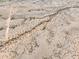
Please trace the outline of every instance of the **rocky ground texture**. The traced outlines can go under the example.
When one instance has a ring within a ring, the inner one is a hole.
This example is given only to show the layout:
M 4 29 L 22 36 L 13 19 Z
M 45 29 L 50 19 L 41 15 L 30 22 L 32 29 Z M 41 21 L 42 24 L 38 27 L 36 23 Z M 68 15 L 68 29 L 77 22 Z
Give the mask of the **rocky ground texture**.
M 79 59 L 79 1 L 77 0 L 13 0 L 9 0 L 5 2 L 0 2 L 0 59 Z M 8 31 L 7 35 L 8 39 L 6 37 L 6 32 Z M 8 26 L 8 30 L 7 28 Z M 11 11 L 13 12 L 10 12 Z M 11 21 L 8 21 L 9 20 Z

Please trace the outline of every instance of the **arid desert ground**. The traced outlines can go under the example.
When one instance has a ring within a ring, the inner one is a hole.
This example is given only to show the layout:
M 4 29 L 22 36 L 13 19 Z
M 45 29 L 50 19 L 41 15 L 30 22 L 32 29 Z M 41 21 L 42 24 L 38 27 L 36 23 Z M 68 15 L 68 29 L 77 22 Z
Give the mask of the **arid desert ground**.
M 0 0 L 0 59 L 79 59 L 79 0 Z

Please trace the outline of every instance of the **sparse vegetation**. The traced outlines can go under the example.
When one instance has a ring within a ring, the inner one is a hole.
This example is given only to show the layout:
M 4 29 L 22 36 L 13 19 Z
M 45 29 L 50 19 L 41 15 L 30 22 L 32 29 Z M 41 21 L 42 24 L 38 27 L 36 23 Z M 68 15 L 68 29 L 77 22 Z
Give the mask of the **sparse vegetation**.
M 5 2 L 7 0 L 0 0 L 0 2 Z

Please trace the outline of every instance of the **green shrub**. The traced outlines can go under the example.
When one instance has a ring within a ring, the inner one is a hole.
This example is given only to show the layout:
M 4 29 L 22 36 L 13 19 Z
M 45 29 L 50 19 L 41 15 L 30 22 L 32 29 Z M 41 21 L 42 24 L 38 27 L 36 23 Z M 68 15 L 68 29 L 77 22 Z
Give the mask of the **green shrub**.
M 5 2 L 10 0 L 0 0 L 0 2 Z

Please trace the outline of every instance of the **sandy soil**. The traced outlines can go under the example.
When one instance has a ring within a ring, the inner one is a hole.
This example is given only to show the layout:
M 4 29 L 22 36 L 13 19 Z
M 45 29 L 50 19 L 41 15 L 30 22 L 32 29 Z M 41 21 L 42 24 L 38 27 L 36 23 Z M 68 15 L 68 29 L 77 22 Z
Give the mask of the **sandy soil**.
M 62 0 L 28 0 L 20 1 L 22 0 L 18 0 L 16 1 L 6 2 L 0 3 L 0 59 L 79 59 L 79 1 L 77 0 L 68 0 L 70 1 L 65 0 L 61 1 Z

